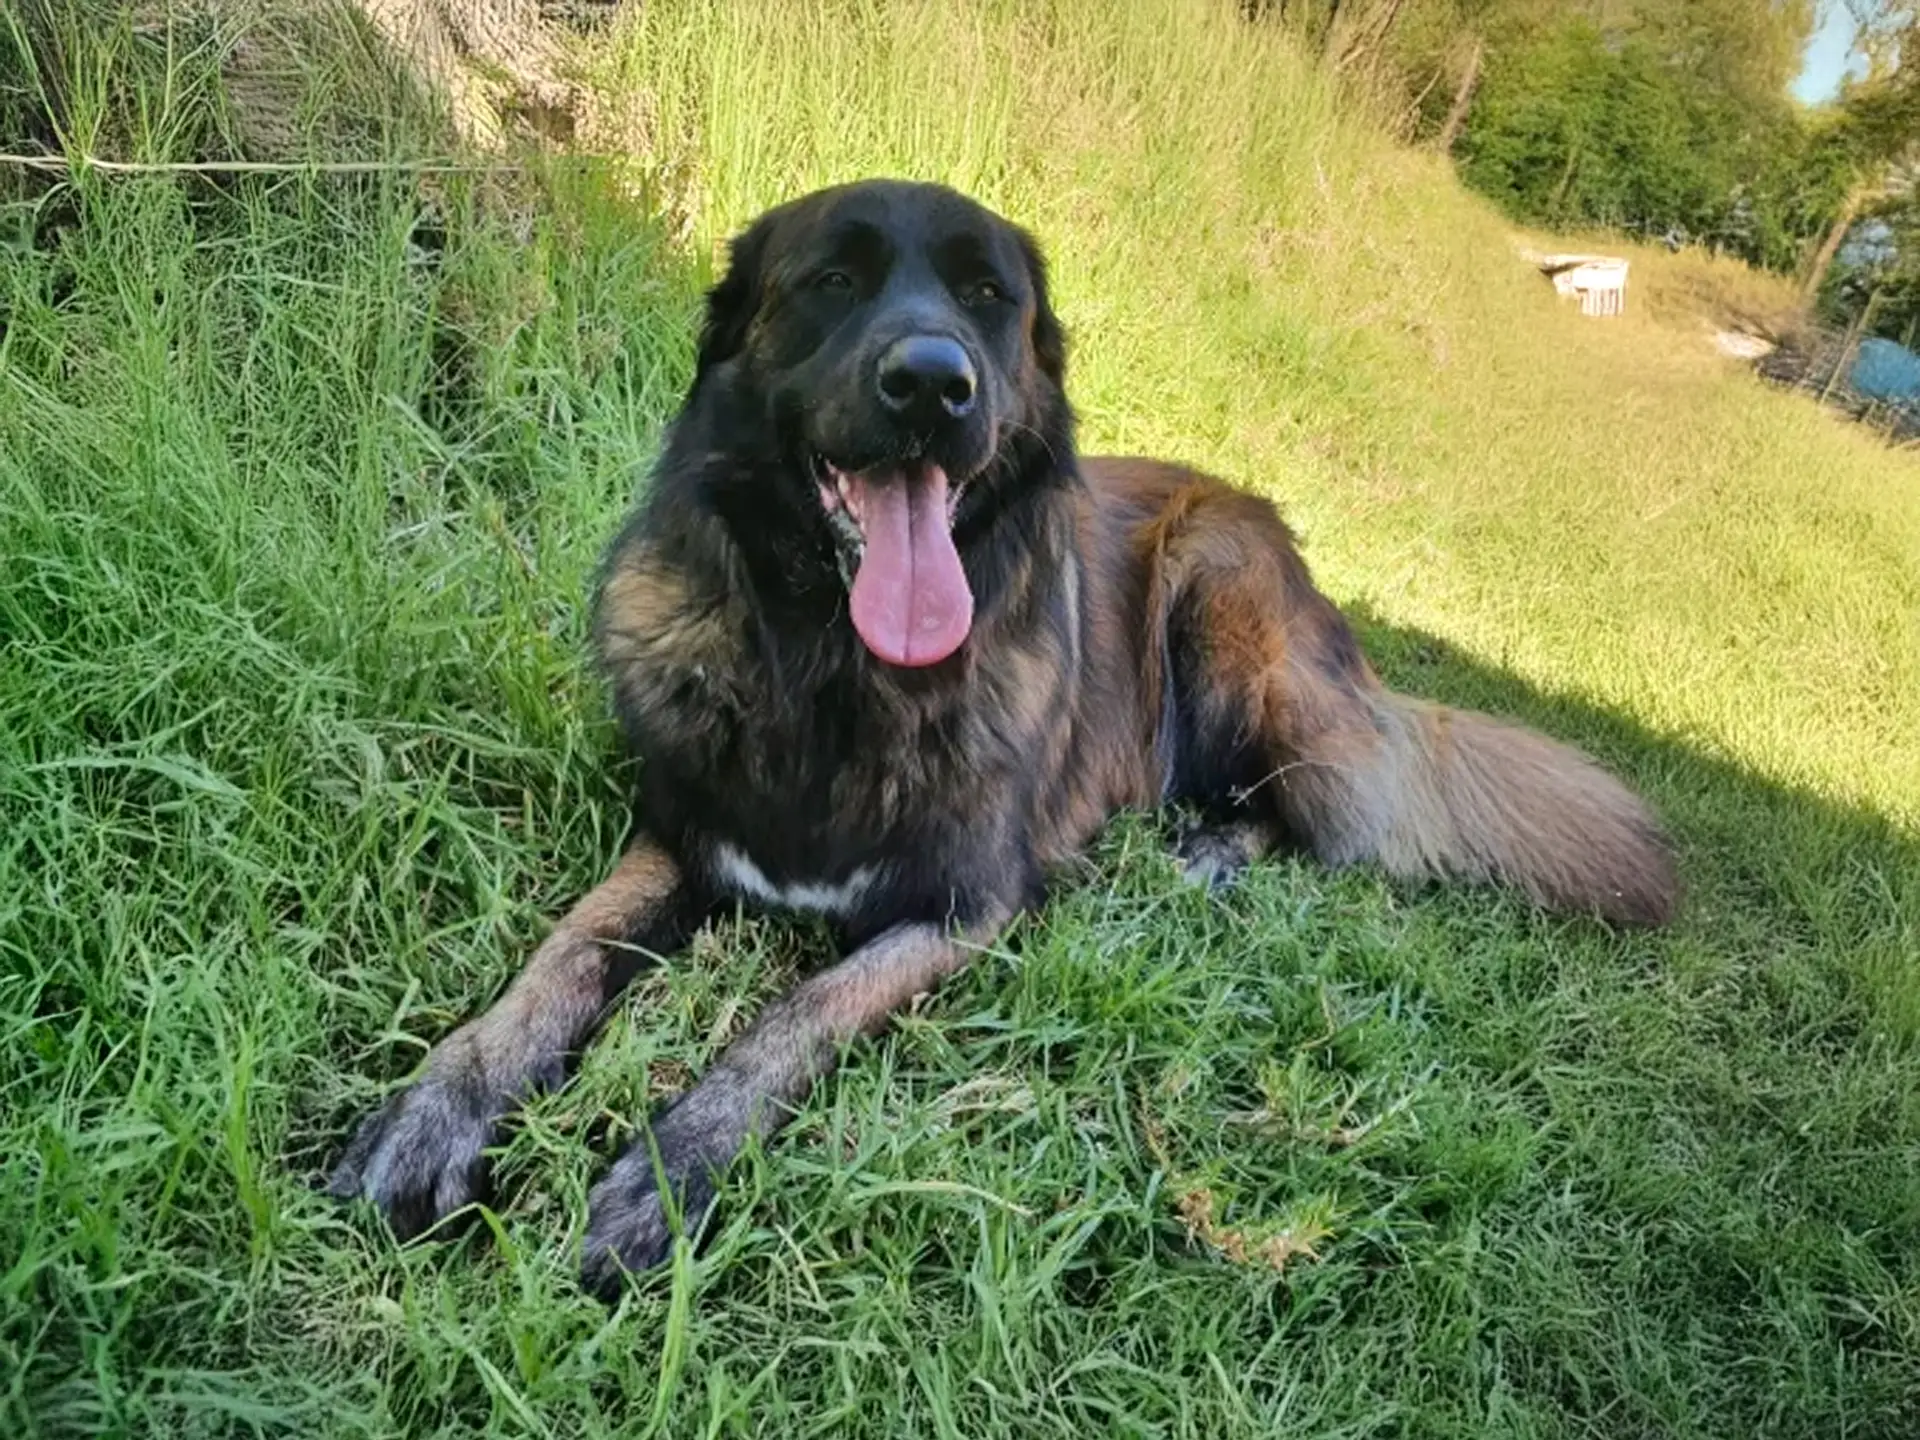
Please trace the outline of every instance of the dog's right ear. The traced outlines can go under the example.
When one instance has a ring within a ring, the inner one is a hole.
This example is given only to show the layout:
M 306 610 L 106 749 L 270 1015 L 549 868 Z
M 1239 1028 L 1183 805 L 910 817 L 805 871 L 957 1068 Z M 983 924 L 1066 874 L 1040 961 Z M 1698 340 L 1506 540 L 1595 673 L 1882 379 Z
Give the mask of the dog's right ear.
M 761 305 L 763 285 L 762 266 L 771 224 L 764 217 L 730 241 L 728 268 L 723 278 L 707 293 L 706 310 L 697 356 L 696 375 L 701 375 L 739 353 L 744 346 L 751 324 Z
M 1052 305 L 1046 259 L 1037 241 L 1027 230 L 1016 227 L 1015 232 L 1028 272 L 1034 296 L 1035 308 L 1031 331 L 1031 341 L 1035 360 L 1041 371 L 1057 385 L 1064 383 L 1066 360 L 1066 339 L 1063 327 Z

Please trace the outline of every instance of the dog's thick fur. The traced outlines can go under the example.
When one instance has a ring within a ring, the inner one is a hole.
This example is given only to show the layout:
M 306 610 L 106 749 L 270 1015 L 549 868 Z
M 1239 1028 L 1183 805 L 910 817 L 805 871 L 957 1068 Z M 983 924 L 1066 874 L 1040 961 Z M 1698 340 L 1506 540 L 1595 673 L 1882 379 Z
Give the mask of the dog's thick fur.
M 1642 803 L 1585 757 L 1528 730 L 1395 695 L 1378 682 L 1339 612 L 1317 592 L 1285 526 L 1267 502 L 1191 471 L 1146 460 L 1075 458 L 1063 343 L 1038 250 L 1025 234 L 961 196 L 931 185 L 876 182 L 821 192 L 768 213 L 735 242 L 729 272 L 711 294 L 694 383 L 644 500 L 611 549 L 596 604 L 597 646 L 640 769 L 636 840 L 611 877 L 564 919 L 499 1003 L 435 1047 L 422 1076 L 363 1124 L 333 1177 L 335 1193 L 371 1197 L 402 1235 L 422 1230 L 483 1192 L 485 1148 L 518 1100 L 556 1082 L 643 955 L 676 948 L 716 909 L 745 901 L 826 912 L 848 953 L 775 1004 L 614 1166 L 592 1195 L 585 1273 L 601 1289 L 665 1254 L 672 1207 L 704 1215 L 719 1171 L 752 1133 L 769 1134 L 847 1042 L 963 966 L 971 950 L 1041 899 L 1048 869 L 1080 850 L 1116 810 L 1174 802 L 1199 819 L 1180 844 L 1188 875 L 1213 883 L 1280 842 L 1303 847 L 1332 866 L 1372 860 L 1397 877 L 1504 881 L 1545 905 L 1632 924 L 1664 922 L 1677 894 L 1667 843 Z M 884 662 L 849 621 L 848 571 L 869 553 L 831 514 L 833 476 L 931 476 L 954 482 L 951 530 L 973 605 L 960 649 L 931 664 Z M 903 335 L 937 336 L 964 383 L 910 418 L 876 401 L 872 373 Z

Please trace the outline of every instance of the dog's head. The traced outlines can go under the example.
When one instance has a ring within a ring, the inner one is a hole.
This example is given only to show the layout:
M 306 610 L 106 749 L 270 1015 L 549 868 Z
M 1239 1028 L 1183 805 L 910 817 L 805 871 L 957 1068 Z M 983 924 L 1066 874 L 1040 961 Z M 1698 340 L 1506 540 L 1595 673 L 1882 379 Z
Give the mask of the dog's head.
M 1071 464 L 1062 329 L 1049 304 L 1041 254 L 1026 233 L 961 194 L 930 184 L 876 181 L 823 190 L 769 211 L 733 241 L 728 274 L 710 293 L 691 402 L 724 391 L 732 429 L 750 428 L 761 464 L 733 470 L 727 507 L 733 526 L 839 575 L 849 590 L 851 620 L 867 648 L 889 664 L 922 667 L 948 658 L 968 637 L 975 605 L 962 556 L 1032 487 L 1051 483 Z M 726 448 L 734 436 L 709 436 Z

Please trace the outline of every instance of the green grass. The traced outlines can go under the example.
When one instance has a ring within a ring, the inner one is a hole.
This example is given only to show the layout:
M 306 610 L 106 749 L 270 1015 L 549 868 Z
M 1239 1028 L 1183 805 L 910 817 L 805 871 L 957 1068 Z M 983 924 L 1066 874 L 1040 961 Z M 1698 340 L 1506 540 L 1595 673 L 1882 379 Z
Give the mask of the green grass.
M 1682 320 L 1579 321 L 1512 254 L 1506 229 L 1430 159 L 1394 151 L 1283 47 L 1198 4 L 647 3 L 605 64 L 652 143 L 643 206 L 602 174 L 550 181 L 531 216 L 404 181 L 86 178 L 46 195 L 14 186 L 0 235 L 0 1172 L 0 1428 L 5 1434 L 1910 1437 L 1920 1395 L 1920 463 L 1717 359 Z M 468 1239 L 398 1249 L 371 1220 L 310 1193 L 350 1122 L 457 1020 L 488 1000 L 553 916 L 610 862 L 626 824 L 604 698 L 582 662 L 584 585 L 686 379 L 697 296 L 717 239 L 761 206 L 817 182 L 878 171 L 955 180 L 1039 230 L 1054 256 L 1087 442 L 1197 460 L 1278 496 L 1394 684 L 1520 716 L 1600 753 L 1652 795 L 1679 835 L 1691 899 L 1673 933 L 1620 937 L 1485 893 L 1418 893 L 1282 861 L 1217 903 L 1179 889 L 1147 823 L 1123 823 L 1044 914 L 821 1088 L 790 1132 L 732 1173 L 716 1238 L 605 1311 L 572 1286 L 586 1189 L 611 1149 L 809 959 L 820 937 L 764 921 L 725 927 L 635 989 L 568 1090 L 538 1103 L 504 1152 L 501 1202 Z M 148 154 L 197 131 L 186 84 L 141 91 Z

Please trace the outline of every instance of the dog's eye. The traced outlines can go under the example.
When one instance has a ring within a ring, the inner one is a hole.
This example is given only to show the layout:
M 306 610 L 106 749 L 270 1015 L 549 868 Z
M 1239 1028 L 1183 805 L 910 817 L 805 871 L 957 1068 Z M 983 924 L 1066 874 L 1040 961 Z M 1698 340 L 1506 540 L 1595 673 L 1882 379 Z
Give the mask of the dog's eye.
M 969 287 L 964 297 L 964 303 L 970 306 L 980 306 L 998 303 L 1008 298 L 1005 289 L 997 282 L 990 280 L 979 280 Z
M 843 270 L 829 269 L 816 276 L 815 283 L 816 288 L 827 291 L 840 292 L 851 290 L 853 283 L 852 276 Z

